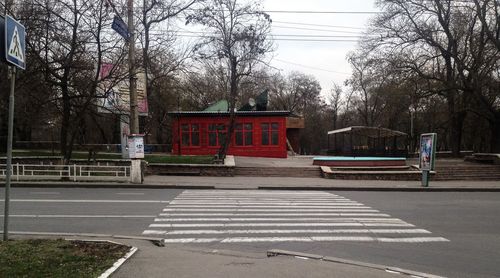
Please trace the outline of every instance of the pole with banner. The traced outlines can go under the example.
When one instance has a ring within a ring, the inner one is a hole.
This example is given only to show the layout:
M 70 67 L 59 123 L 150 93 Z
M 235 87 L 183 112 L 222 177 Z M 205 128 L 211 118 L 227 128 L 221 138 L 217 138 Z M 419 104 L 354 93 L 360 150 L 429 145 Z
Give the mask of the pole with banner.
M 428 187 L 429 185 L 430 171 L 434 171 L 435 165 L 436 147 L 437 133 L 428 133 L 426 134 L 421 134 L 420 138 L 419 159 L 419 166 L 422 173 L 422 187 Z
M 25 53 L 26 46 L 25 41 L 25 27 L 7 14 L 5 17 L 0 20 L 4 26 L 0 26 L 4 34 L 5 35 L 1 36 L 4 41 L 2 48 L 5 55 L 2 55 L 9 66 L 10 85 L 9 104 L 8 130 L 7 149 L 6 177 L 5 192 L 4 223 L 3 241 L 8 241 L 9 212 L 10 192 L 12 170 L 12 154 L 13 136 L 14 114 L 14 103 L 16 71 L 17 68 L 24 70 L 26 66 Z

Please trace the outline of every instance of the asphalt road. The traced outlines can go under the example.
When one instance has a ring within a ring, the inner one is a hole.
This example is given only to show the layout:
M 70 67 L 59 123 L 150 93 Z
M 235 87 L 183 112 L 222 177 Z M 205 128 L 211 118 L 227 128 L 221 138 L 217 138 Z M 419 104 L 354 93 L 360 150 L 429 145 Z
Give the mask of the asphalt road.
M 344 198 L 356 203 L 351 205 L 363 205 L 366 211 L 374 210 L 381 214 L 386 214 L 397 223 L 415 225 L 410 229 L 423 229 L 431 233 L 427 237 L 447 239 L 442 241 L 416 242 L 392 242 L 348 240 L 335 240 L 303 242 L 301 237 L 296 241 L 280 241 L 279 238 L 268 241 L 222 243 L 219 239 L 205 243 L 190 243 L 210 248 L 240 251 L 261 252 L 274 248 L 338 257 L 372 263 L 394 266 L 429 273 L 451 277 L 500 277 L 500 193 L 392 192 L 343 192 L 329 192 L 339 199 Z M 206 205 L 200 196 L 218 195 L 214 191 L 190 190 L 184 199 L 178 196 L 184 191 L 165 189 L 112 189 L 12 188 L 10 231 L 17 231 L 104 233 L 108 234 L 141 235 L 155 223 L 172 223 L 181 226 L 185 223 L 205 223 L 206 219 L 184 213 L 179 222 L 155 222 L 166 207 L 171 210 L 184 209 L 182 203 L 189 199 L 200 201 L 200 210 L 204 210 Z M 254 200 L 252 206 L 262 206 L 261 202 L 273 202 L 276 206 L 280 201 L 273 200 L 279 191 L 261 191 L 263 197 L 252 197 L 250 191 L 245 198 L 246 191 L 239 191 L 239 200 L 238 206 L 243 207 L 240 199 Z M 297 204 L 302 206 L 324 202 L 323 192 L 311 196 L 311 203 Z M 1 221 L 0 226 L 3 231 L 3 201 L 0 202 Z M 245 212 L 254 220 L 259 216 L 254 212 Z M 369 239 L 380 239 L 377 234 L 371 233 Z M 215 217 L 222 217 L 220 212 L 214 211 Z M 4 199 L 2 187 L 0 195 L 0 200 Z M 220 203 L 227 199 L 223 197 L 216 201 Z M 176 243 L 177 237 L 171 237 L 172 241 Z M 221 207 L 229 205 L 224 203 L 216 206 Z M 182 228 L 178 228 L 178 232 L 185 232 Z M 302 227 L 301 229 L 313 229 L 310 227 Z M 287 203 L 280 206 L 286 209 Z
M 144 190 L 132 189 L 97 189 L 75 188 L 11 188 L 11 194 L 9 230 L 14 231 L 26 232 L 30 231 L 43 232 L 78 233 L 91 233 L 129 235 L 141 235 L 144 228 L 150 224 L 166 204 L 167 200 L 171 200 L 182 190 L 162 190 L 148 189 Z M 1 226 L 3 232 L 4 196 L 4 191 L 2 187 L 0 195 Z

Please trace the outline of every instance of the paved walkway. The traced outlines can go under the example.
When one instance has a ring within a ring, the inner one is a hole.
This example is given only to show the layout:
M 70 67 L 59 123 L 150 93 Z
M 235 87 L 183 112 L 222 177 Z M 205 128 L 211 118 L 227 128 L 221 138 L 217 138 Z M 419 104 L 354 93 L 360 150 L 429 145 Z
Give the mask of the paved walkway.
M 241 176 L 233 177 L 214 177 L 192 176 L 147 176 L 144 181 L 144 185 L 163 187 L 161 186 L 177 187 L 181 188 L 186 187 L 199 187 L 227 189 L 255 189 L 260 188 L 299 189 L 331 189 L 376 190 L 443 190 L 472 190 L 476 189 L 491 190 L 500 190 L 500 181 L 431 181 L 428 188 L 422 188 L 420 181 L 397 181 L 375 180 L 341 180 L 318 178 L 298 178 L 276 177 L 245 177 Z
M 291 156 L 287 158 L 270 158 L 254 157 L 250 157 L 234 156 L 235 160 L 236 166 L 241 167 L 319 167 L 313 165 L 313 156 Z
M 143 184 L 136 184 L 120 182 L 83 182 L 39 181 L 13 181 L 12 186 L 17 187 L 69 187 L 92 188 L 175 188 L 184 189 L 188 188 L 211 189 L 286 189 L 292 190 L 297 189 L 308 190 L 306 189 L 319 190 L 368 190 L 391 191 L 500 191 L 500 181 L 431 181 L 429 187 L 422 187 L 419 181 L 397 181 L 375 180 L 341 180 L 318 178 L 265 177 L 247 177 L 243 176 L 227 177 L 185 176 L 161 176 L 154 175 L 150 176 L 146 176 Z M 0 187 L 5 186 L 1 182 Z
M 183 245 L 169 245 L 163 248 L 155 246 L 147 241 L 129 240 L 120 240 L 120 242 L 138 247 L 138 252 L 115 273 L 112 277 L 152 277 L 237 277 L 241 278 L 266 277 L 337 277 L 341 278 L 356 277 L 405 277 L 405 276 L 387 272 L 379 269 L 341 263 L 284 256 L 270 257 L 263 253 L 252 253 L 199 248 Z
M 409 190 L 413 191 L 418 190 L 469 191 L 500 191 L 500 181 L 431 181 L 428 188 L 421 187 L 421 181 L 359 180 L 343 180 L 316 178 L 272 177 L 248 177 L 244 176 L 226 177 L 186 176 L 162 176 L 152 175 L 146 176 L 143 184 L 133 184 L 117 180 L 111 181 L 87 182 L 36 181 L 13 181 L 13 186 L 39 187 L 104 187 L 111 188 L 115 187 L 150 188 L 181 188 L 236 189 L 301 189 L 344 190 L 389 190 L 400 191 Z M 235 164 L 240 167 L 318 167 L 312 165 L 313 156 L 292 156 L 286 159 L 243 157 L 235 157 Z M 461 165 L 469 163 L 459 159 L 439 159 L 437 165 Z M 407 164 L 414 164 L 418 162 L 414 159 L 409 159 Z M 0 187 L 4 185 L 0 182 Z

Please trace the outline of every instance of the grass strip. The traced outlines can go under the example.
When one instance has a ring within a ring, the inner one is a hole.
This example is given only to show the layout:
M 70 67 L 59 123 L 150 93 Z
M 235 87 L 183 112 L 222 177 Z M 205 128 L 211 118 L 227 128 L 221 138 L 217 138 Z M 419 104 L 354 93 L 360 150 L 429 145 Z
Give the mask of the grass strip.
M 117 260 L 125 255 L 129 251 L 129 247 L 106 242 L 88 242 L 59 240 L 37 239 L 31 239 L 27 240 L 14 240 L 6 242 L 0 241 L 0 277 L 97 277 L 114 264 Z
M 169 155 L 149 154 L 145 154 L 145 160 L 149 163 L 159 163 L 182 164 L 213 164 L 213 156 L 181 156 Z M 13 157 L 35 157 L 37 156 L 42 157 L 61 157 L 58 152 L 53 153 L 49 150 L 13 150 Z M 97 159 L 121 159 L 121 153 L 114 153 L 98 152 L 95 157 Z M 72 155 L 72 159 L 88 159 L 89 157 L 88 152 L 73 151 Z M 4 157 L 6 155 L 2 153 L 0 157 Z

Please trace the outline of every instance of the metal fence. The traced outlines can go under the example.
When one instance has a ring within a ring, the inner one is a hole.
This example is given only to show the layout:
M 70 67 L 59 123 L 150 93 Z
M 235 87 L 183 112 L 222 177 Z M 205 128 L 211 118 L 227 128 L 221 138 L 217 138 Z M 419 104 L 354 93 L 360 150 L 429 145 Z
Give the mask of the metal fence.
M 87 165 L 79 165 L 75 164 L 71 165 L 50 165 L 22 164 L 16 163 L 18 164 L 12 164 L 12 179 L 17 181 L 22 180 L 54 179 L 77 181 L 93 180 L 97 181 L 104 180 L 128 180 L 130 177 L 131 166 Z M 0 164 L 0 177 L 5 177 L 7 171 L 5 164 Z

